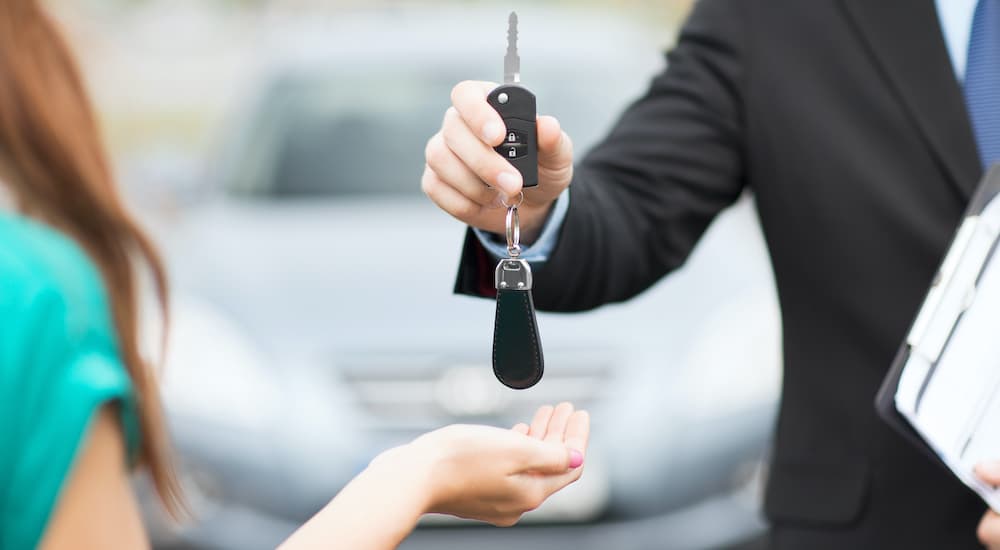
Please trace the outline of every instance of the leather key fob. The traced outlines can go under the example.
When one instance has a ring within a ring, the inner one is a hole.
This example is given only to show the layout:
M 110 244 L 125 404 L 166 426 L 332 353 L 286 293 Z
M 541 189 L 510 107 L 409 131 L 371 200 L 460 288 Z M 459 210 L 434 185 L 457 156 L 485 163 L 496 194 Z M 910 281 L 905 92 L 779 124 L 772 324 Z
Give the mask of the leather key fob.
M 543 376 L 544 363 L 531 290 L 531 268 L 525 260 L 515 258 L 501 260 L 496 269 L 497 300 L 493 347 L 493 370 L 500 383 L 514 389 L 526 389 L 538 383 Z

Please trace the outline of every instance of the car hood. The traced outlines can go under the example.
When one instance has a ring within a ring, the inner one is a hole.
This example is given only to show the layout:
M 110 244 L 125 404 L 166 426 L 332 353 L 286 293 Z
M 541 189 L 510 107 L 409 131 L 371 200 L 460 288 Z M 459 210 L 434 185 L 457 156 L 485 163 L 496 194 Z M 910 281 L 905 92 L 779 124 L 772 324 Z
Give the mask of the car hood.
M 191 211 L 163 237 L 176 286 L 209 301 L 236 320 L 265 350 L 283 356 L 307 353 L 334 356 L 362 350 L 409 354 L 447 350 L 467 350 L 488 356 L 492 335 L 493 301 L 454 295 L 453 289 L 465 227 L 439 211 L 424 199 L 358 198 L 354 199 L 263 201 L 220 200 Z M 608 310 L 576 323 L 566 322 L 565 316 L 542 316 L 541 329 L 546 344 L 553 349 L 620 345 L 624 333 L 619 316 Z
M 454 295 L 453 290 L 465 228 L 422 197 L 359 197 L 309 200 L 255 200 L 217 199 L 191 209 L 160 232 L 176 288 L 210 302 L 237 323 L 264 351 L 286 361 L 293 357 L 333 363 L 354 353 L 389 355 L 451 354 L 464 356 L 453 359 L 489 363 L 495 305 L 490 300 Z M 546 355 L 557 360 L 560 354 L 613 356 L 616 364 L 657 369 L 682 356 L 703 329 L 706 322 L 738 297 L 772 289 L 766 255 L 756 229 L 752 205 L 744 204 L 723 216 L 699 247 L 689 265 L 639 298 L 583 314 L 539 314 L 539 325 Z M 744 268 L 741 276 L 733 276 L 733 265 Z

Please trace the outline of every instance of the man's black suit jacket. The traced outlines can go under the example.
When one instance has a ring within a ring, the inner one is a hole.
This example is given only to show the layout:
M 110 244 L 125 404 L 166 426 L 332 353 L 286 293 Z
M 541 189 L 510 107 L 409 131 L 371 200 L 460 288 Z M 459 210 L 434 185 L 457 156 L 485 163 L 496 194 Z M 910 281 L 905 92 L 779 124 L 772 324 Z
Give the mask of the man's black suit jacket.
M 631 298 L 680 266 L 714 216 L 748 189 L 754 193 L 774 268 L 784 325 L 784 382 L 765 505 L 774 549 L 977 549 L 975 527 L 985 508 L 977 498 L 878 420 L 872 399 L 925 293 L 982 171 L 965 105 L 946 48 L 933 0 L 701 0 L 685 25 L 665 71 L 653 80 L 647 94 L 628 108 L 605 141 L 587 154 L 575 171 L 568 214 L 550 260 L 536 273 L 534 297 L 541 310 L 577 311 Z M 457 291 L 480 295 L 492 282 L 492 263 L 471 233 L 466 240 Z

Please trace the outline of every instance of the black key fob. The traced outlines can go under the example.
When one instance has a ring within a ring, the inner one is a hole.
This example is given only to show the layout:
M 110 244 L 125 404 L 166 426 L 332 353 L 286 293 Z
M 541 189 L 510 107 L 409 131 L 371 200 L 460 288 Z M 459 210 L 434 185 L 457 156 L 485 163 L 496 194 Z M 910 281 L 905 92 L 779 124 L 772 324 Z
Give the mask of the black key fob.
M 517 84 L 504 84 L 491 91 L 487 98 L 488 103 L 501 115 L 506 128 L 503 143 L 495 149 L 519 171 L 523 179 L 523 185 L 527 188 L 537 186 L 538 180 L 537 131 L 536 118 L 536 98 L 529 90 Z

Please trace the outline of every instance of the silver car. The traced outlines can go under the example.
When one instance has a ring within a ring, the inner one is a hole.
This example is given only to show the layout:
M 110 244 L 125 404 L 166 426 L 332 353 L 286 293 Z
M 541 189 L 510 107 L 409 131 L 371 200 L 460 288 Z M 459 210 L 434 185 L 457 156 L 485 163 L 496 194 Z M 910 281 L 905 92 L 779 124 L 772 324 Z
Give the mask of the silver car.
M 418 191 L 424 143 L 439 126 L 452 86 L 461 79 L 499 79 L 505 45 L 505 9 L 422 10 L 397 8 L 326 21 L 291 21 L 278 26 L 248 102 L 238 107 L 198 191 L 179 216 L 160 230 L 178 297 L 164 384 L 168 413 L 200 521 L 177 532 L 154 530 L 160 548 L 270 548 L 324 504 L 378 452 L 448 423 L 471 422 L 505 426 L 526 419 L 539 404 L 569 400 L 593 413 L 592 447 L 583 479 L 523 519 L 523 527 L 504 530 L 433 516 L 402 548 L 681 548 L 706 548 L 738 543 L 762 531 L 757 502 L 758 474 L 770 438 L 780 377 L 779 318 L 766 254 L 750 198 L 742 201 L 715 222 L 685 267 L 631 302 L 577 315 L 539 314 L 547 374 L 536 387 L 520 392 L 502 387 L 493 377 L 490 362 L 493 303 L 451 294 L 464 227 L 434 208 Z M 581 156 L 663 63 L 658 53 L 670 37 L 635 22 L 598 13 L 532 8 L 520 10 L 522 78 L 538 97 L 539 111 L 559 117 Z

